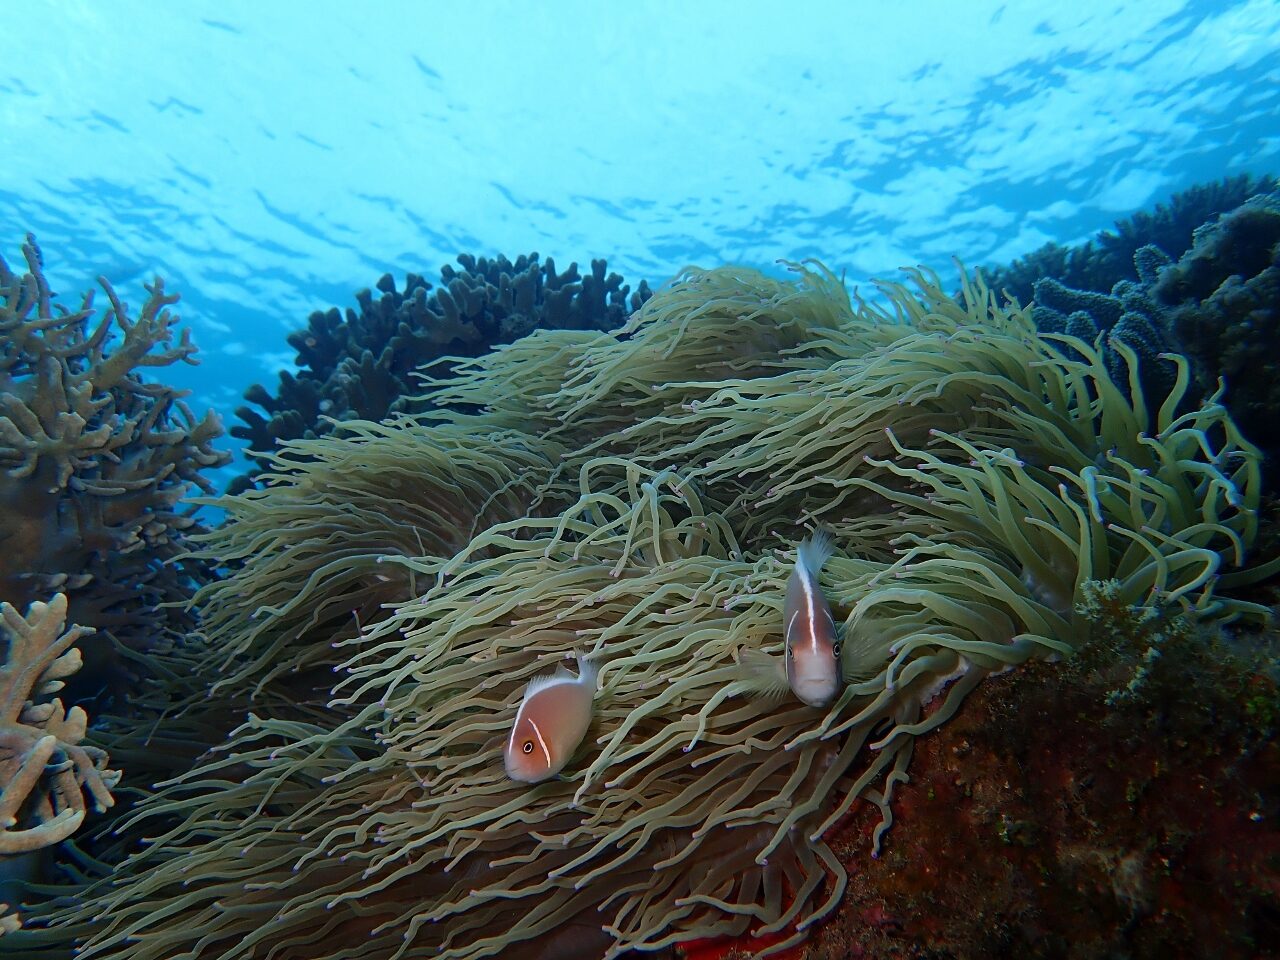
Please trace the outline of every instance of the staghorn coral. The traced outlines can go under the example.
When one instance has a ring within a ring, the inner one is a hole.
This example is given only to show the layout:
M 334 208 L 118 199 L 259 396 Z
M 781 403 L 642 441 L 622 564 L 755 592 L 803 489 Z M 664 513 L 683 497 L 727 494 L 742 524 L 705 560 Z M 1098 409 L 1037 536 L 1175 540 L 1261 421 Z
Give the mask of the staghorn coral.
M 0 258 L 0 596 L 21 607 L 60 589 L 68 594 L 72 620 L 98 629 L 98 637 L 84 648 L 94 682 L 118 688 L 125 660 L 148 649 L 158 638 L 190 629 L 190 619 L 167 604 L 188 599 L 193 581 L 203 579 L 206 571 L 180 558 L 185 534 L 196 529 L 194 510 L 179 503 L 190 487 L 210 488 L 201 471 L 226 463 L 230 456 L 212 447 L 222 428 L 212 411 L 199 420 L 182 401 L 183 392 L 143 379 L 140 372 L 194 359 L 188 331 L 173 344 L 177 316 L 169 309 L 176 300 L 157 278 L 139 314 L 133 318 L 105 279 L 99 278 L 111 306 L 95 321 L 91 292 L 74 312 L 59 306 L 43 273 L 40 251 L 30 236 L 22 248 L 29 272 L 19 276 Z
M 586 355 L 575 360 L 567 334 L 539 334 L 467 369 L 445 389 L 461 409 L 377 428 L 388 444 L 405 435 L 403 476 L 417 471 L 429 490 L 449 467 L 432 443 L 470 444 L 501 462 L 517 421 L 545 430 L 546 458 L 512 467 L 524 484 L 541 487 L 543 513 L 487 518 L 469 506 L 452 538 L 447 511 L 421 516 L 425 550 L 397 546 L 378 566 L 394 584 L 358 635 L 332 628 L 365 599 L 353 586 L 373 575 L 367 553 L 324 563 L 350 533 L 289 553 L 269 540 L 307 512 L 310 465 L 282 458 L 277 484 L 239 501 L 245 516 L 279 507 L 274 523 L 229 524 L 220 547 L 240 546 L 247 561 L 240 592 L 212 637 L 242 661 L 230 684 L 245 692 L 272 674 L 278 650 L 291 662 L 339 666 L 326 714 L 252 714 L 219 751 L 144 803 L 130 829 L 152 838 L 116 871 L 45 912 L 18 943 L 41 948 L 78 937 L 86 958 L 520 957 L 615 956 L 717 935 L 749 934 L 770 952 L 798 942 L 839 903 L 849 876 L 830 841 L 860 807 L 876 813 L 870 849 L 880 850 L 916 741 L 951 718 L 987 676 L 1071 655 L 1088 640 L 1084 584 L 1109 578 L 1121 603 L 1206 621 L 1265 615 L 1265 609 L 1223 594 L 1275 568 L 1244 566 L 1257 524 L 1259 457 L 1217 402 L 1181 412 L 1190 372 L 1179 360 L 1172 394 L 1153 407 L 1141 395 L 1137 356 L 1117 344 L 1131 375 L 1117 386 L 1100 351 L 1084 341 L 1036 336 L 1027 310 L 998 306 L 984 286 L 966 280 L 959 304 L 928 273 L 914 273 L 916 290 L 887 284 L 888 311 L 853 305 L 827 273 L 806 271 L 791 285 L 729 270 L 692 273 L 654 298 L 623 336 L 578 336 Z M 777 653 L 788 563 L 786 525 L 820 516 L 841 543 L 822 583 L 844 625 L 851 683 L 829 711 L 755 697 L 737 659 L 743 647 Z M 596 717 L 585 748 L 555 781 L 523 786 L 502 775 L 501 743 L 526 681 L 577 650 L 596 653 L 602 665 Z M 344 463 L 346 440 L 331 435 L 307 450 Z M 258 627 L 256 593 L 271 599 L 279 628 Z M 377 471 L 357 481 L 365 498 L 380 489 Z M 307 616 L 332 590 L 337 602 L 313 622 Z M 318 512 L 336 517 L 340 490 Z
M 79 705 L 66 710 L 60 698 L 44 699 L 64 688 L 64 680 L 79 670 L 83 661 L 74 645 L 91 630 L 76 626 L 63 631 L 68 605 L 65 594 L 57 594 L 49 603 L 33 602 L 25 618 L 9 603 L 0 603 L 0 616 L 8 636 L 0 666 L 0 859 L 59 843 L 78 830 L 87 812 L 86 796 L 98 813 L 114 805 L 111 793 L 121 774 L 107 768 L 108 757 L 103 750 L 83 743 L 88 725 L 87 715 Z
M 323 437 L 337 420 L 376 419 L 413 411 L 422 392 L 414 378 L 415 370 L 448 357 L 476 356 L 537 329 L 607 330 L 617 327 L 652 294 L 643 280 L 633 294 L 617 273 L 608 273 L 605 259 L 592 260 L 590 275 L 579 275 L 576 262 L 559 274 L 551 257 L 541 261 L 537 253 L 518 257 L 514 263 L 501 255 L 493 259 L 463 254 L 457 258 L 461 270 L 445 264 L 437 290 L 420 276 L 410 273 L 401 292 L 389 273 L 377 281 L 378 299 L 367 288 L 355 294 L 360 310 L 313 312 L 306 330 L 289 335 L 288 341 L 298 352 L 299 375 L 283 372 L 278 393 L 273 396 L 261 385 L 252 386 L 244 396 L 267 415 L 245 406 L 235 411 L 245 426 L 232 426 L 231 435 L 249 442 L 257 466 L 254 471 L 231 486 L 234 493 L 251 486 L 258 471 L 269 468 L 267 457 L 282 439 Z

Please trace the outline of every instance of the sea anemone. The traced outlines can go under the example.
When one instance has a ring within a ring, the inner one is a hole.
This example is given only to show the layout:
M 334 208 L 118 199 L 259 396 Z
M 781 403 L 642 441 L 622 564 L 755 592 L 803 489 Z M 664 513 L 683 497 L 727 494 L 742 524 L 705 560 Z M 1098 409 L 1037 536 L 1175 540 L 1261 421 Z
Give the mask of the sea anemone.
M 1266 571 L 1243 566 L 1256 529 L 1260 459 L 1215 400 L 1184 412 L 1185 361 L 1172 394 L 1150 406 L 1139 390 L 1135 356 L 1128 390 L 1112 383 L 1097 343 L 1037 336 L 1024 309 L 998 303 L 979 281 L 966 279 L 957 301 L 926 271 L 913 272 L 914 290 L 886 283 L 881 307 L 852 302 L 829 272 L 801 267 L 790 284 L 745 270 L 691 271 L 655 296 L 619 334 L 540 333 L 465 367 L 438 391 L 439 412 L 310 442 L 305 463 L 283 454 L 272 486 L 230 504 L 232 521 L 211 545 L 244 564 L 213 631 L 233 662 L 226 685 L 245 690 L 296 666 L 335 663 L 326 712 L 255 711 L 214 755 L 145 801 L 123 830 L 152 840 L 106 877 L 41 915 L 44 936 L 83 937 L 83 958 L 345 958 L 618 956 L 716 935 L 780 935 L 761 955 L 796 943 L 841 900 L 847 872 L 827 841 L 860 802 L 880 811 L 868 849 L 882 844 L 916 739 L 945 722 L 984 678 L 1029 661 L 1070 657 L 1086 640 L 1088 622 L 1075 610 L 1089 582 L 1107 578 L 1133 607 L 1223 619 L 1265 612 L 1222 592 Z M 757 694 L 742 651 L 779 652 L 783 597 L 800 521 L 827 524 L 839 545 L 821 580 L 844 629 L 846 689 L 827 710 Z M 504 777 L 500 750 L 526 682 L 562 659 L 588 651 L 602 665 L 593 728 L 560 778 L 529 786 Z M 430 505 L 452 462 L 467 476 L 466 495 L 431 510 L 403 511 L 405 483 L 420 475 Z M 342 510 L 355 488 L 381 535 L 365 539 L 364 509 Z M 360 632 L 332 628 L 361 609 Z M 360 584 L 393 583 L 371 603 Z

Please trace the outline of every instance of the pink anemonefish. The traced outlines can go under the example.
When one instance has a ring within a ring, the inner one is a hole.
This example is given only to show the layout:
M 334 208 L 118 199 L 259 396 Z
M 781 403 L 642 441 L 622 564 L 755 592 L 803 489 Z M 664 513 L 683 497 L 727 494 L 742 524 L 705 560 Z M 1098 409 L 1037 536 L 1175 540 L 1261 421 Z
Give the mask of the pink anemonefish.
M 784 633 L 786 644 L 785 665 L 780 665 L 775 658 L 761 652 L 747 649 L 739 651 L 740 661 L 764 693 L 779 694 L 789 689 L 801 702 L 813 707 L 826 707 L 836 699 L 842 683 L 841 650 L 839 635 L 827 601 L 818 581 L 819 572 L 834 551 L 832 539 L 827 531 L 818 531 L 799 544 L 794 568 L 788 582 L 783 614 Z
M 553 777 L 566 765 L 585 735 L 592 717 L 593 700 L 597 689 L 598 666 L 588 657 L 578 656 L 578 672 L 576 676 L 560 664 L 554 673 L 533 678 L 527 686 L 505 747 L 505 770 L 510 779 L 527 783 L 536 783 Z
M 798 548 L 796 563 L 788 583 L 784 612 L 786 648 L 786 673 L 789 686 L 798 699 L 810 706 L 825 707 L 835 700 L 840 684 L 840 642 L 830 608 L 818 581 L 820 571 L 834 551 L 832 539 L 826 531 L 821 531 L 803 540 Z

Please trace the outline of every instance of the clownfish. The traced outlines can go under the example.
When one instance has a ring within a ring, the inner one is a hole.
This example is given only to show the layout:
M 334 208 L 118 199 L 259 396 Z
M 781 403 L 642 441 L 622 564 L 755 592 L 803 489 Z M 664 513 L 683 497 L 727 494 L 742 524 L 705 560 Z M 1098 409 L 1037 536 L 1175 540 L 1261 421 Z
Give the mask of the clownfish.
M 579 656 L 577 676 L 560 664 L 554 673 L 533 678 L 527 685 L 506 744 L 504 757 L 506 773 L 514 781 L 536 783 L 553 777 L 565 766 L 584 738 L 592 718 L 593 702 L 597 687 L 598 666 L 588 657 Z
M 820 571 L 834 551 L 832 539 L 826 531 L 821 531 L 803 540 L 798 548 L 796 564 L 789 579 L 784 609 L 786 649 L 786 673 L 788 684 L 799 700 L 812 707 L 826 707 L 837 697 L 841 678 L 840 644 L 835 623 L 828 603 L 818 581 Z
M 775 658 L 761 652 L 748 649 L 739 652 L 740 663 L 752 677 L 761 691 L 767 694 L 782 694 L 788 689 L 802 702 L 813 707 L 825 707 L 834 701 L 840 690 L 842 679 L 841 644 L 831 610 L 818 581 L 820 571 L 834 551 L 832 539 L 827 531 L 821 531 L 801 541 L 797 550 L 797 559 L 788 583 L 783 613 L 785 648 L 785 664 L 779 664 Z

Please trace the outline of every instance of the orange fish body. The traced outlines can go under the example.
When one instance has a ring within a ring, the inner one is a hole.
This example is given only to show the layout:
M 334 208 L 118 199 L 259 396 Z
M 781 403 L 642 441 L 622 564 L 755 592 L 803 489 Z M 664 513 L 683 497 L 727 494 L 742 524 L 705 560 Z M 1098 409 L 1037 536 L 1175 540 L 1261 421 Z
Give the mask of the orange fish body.
M 504 752 L 506 773 L 511 779 L 529 784 L 552 778 L 566 765 L 584 738 L 592 718 L 593 700 L 597 685 L 597 668 L 588 658 L 578 657 L 579 673 L 575 676 L 561 665 L 555 673 L 534 678 L 529 683 L 517 712 Z
M 819 573 L 834 549 L 830 536 L 823 531 L 807 538 L 798 547 L 796 564 L 788 583 L 784 612 L 786 648 L 786 679 L 793 693 L 806 705 L 823 708 L 833 702 L 839 692 L 841 680 L 840 645 L 837 630 L 827 601 L 818 582 Z

